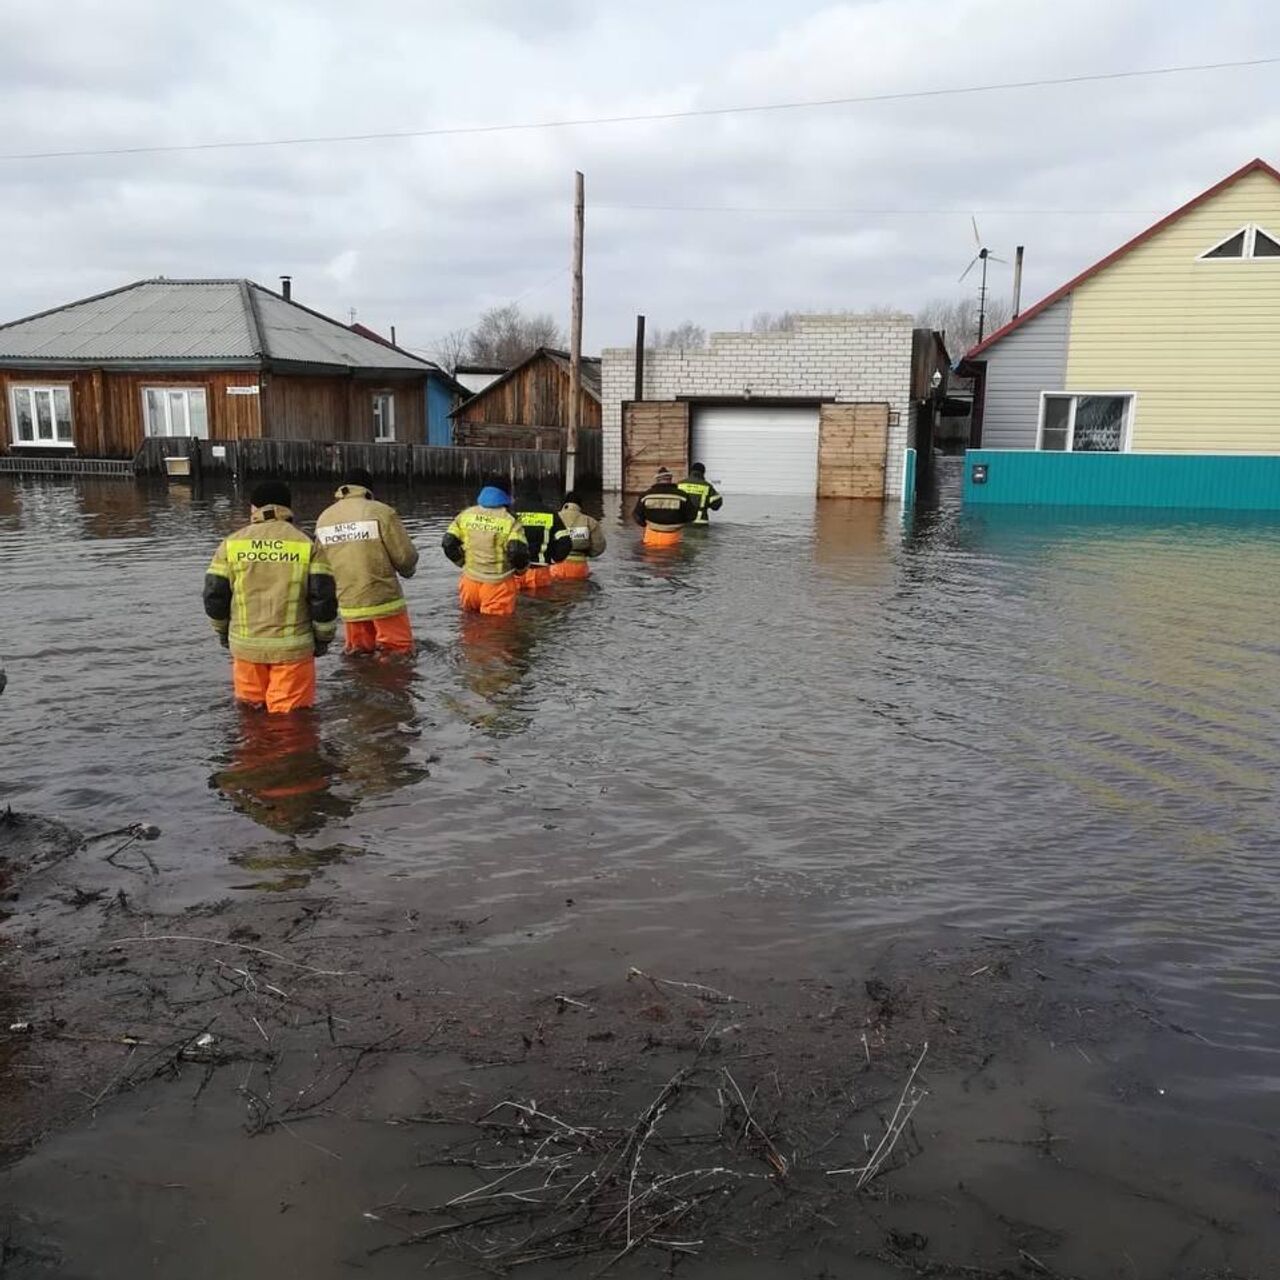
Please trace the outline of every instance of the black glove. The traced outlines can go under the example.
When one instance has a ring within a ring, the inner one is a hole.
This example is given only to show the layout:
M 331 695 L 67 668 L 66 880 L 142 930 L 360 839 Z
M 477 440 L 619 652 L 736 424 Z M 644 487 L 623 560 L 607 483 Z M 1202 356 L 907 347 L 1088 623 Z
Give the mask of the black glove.
M 229 632 L 223 630 L 218 637 L 220 646 L 225 649 L 229 649 Z
M 332 643 L 332 637 L 324 639 L 315 636 L 314 643 L 314 655 L 317 657 L 323 657 L 328 651 Z

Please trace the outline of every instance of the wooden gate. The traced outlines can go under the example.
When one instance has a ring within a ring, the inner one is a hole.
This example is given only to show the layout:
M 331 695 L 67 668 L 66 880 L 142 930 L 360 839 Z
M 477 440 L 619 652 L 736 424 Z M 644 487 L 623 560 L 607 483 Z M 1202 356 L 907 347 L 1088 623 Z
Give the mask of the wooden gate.
M 665 465 L 678 481 L 685 475 L 689 460 L 689 406 L 687 402 L 650 402 L 626 402 L 623 406 L 622 435 L 622 483 L 624 492 L 632 493 L 645 491 L 653 482 L 656 471 Z
M 882 403 L 823 404 L 819 414 L 819 442 L 818 497 L 823 498 L 857 498 L 884 499 L 889 417 L 889 406 Z

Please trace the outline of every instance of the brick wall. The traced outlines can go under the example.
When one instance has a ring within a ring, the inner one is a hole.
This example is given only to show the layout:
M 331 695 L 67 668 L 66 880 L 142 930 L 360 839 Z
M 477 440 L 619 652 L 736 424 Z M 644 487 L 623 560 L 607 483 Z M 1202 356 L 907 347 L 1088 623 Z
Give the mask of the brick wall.
M 891 407 L 885 492 L 892 499 L 901 495 L 902 450 L 906 447 L 909 416 L 913 321 L 910 316 L 799 316 L 793 331 L 778 333 L 714 333 L 705 349 L 646 351 L 644 399 L 663 400 L 686 396 L 741 396 L 748 390 L 755 397 L 831 397 L 840 402 L 885 402 Z M 603 351 L 602 380 L 604 489 L 615 492 L 621 485 L 621 405 L 634 396 L 634 351 L 629 347 Z

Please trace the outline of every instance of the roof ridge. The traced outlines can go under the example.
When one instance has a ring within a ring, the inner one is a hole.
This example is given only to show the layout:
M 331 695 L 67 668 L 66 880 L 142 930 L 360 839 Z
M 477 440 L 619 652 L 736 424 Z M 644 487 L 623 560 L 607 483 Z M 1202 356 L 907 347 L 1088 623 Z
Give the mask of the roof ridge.
M 1182 204 L 1044 297 L 965 352 L 961 359 L 968 360 L 985 353 L 991 346 L 1065 297 L 1082 284 L 1199 206 L 1250 174 L 1260 171 L 1280 183 L 1280 171 L 1260 157 L 1256 157 Z
M 246 323 L 249 331 L 251 347 L 255 355 L 262 358 L 267 356 L 260 320 L 250 281 L 243 279 L 238 282 L 238 290 L 244 310 Z

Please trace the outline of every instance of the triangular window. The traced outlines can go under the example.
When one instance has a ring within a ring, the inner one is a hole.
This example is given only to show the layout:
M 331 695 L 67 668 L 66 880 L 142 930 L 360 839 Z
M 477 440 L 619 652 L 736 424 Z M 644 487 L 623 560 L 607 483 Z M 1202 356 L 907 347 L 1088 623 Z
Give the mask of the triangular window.
M 1206 259 L 1221 258 L 1244 258 L 1246 250 L 1246 244 L 1249 228 L 1241 230 L 1207 251 L 1201 256 Z
M 1280 258 L 1280 238 L 1254 224 L 1250 223 L 1202 253 L 1201 259 L 1241 259 L 1264 258 L 1273 259 Z
M 1258 228 L 1255 232 L 1253 257 L 1266 257 L 1271 258 L 1280 257 L 1280 241 Z

